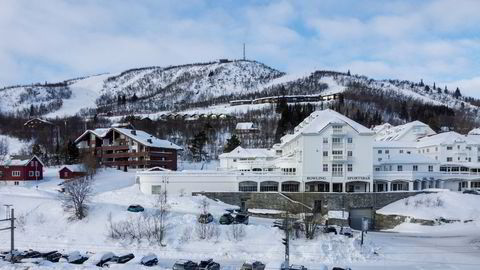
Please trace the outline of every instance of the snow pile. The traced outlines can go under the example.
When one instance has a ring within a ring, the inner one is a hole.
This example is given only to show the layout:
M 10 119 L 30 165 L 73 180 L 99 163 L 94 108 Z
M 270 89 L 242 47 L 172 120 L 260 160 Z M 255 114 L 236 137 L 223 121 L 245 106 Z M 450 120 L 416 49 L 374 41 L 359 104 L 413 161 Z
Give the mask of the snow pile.
M 439 218 L 443 218 L 453 220 L 480 220 L 480 210 L 477 205 L 480 205 L 480 195 L 465 194 L 449 191 L 444 191 L 437 193 L 420 194 L 400 200 L 388 205 L 377 211 L 377 213 L 385 215 L 398 215 L 407 216 L 419 219 L 434 220 Z
M 253 209 L 248 209 L 248 212 L 254 214 L 265 214 L 276 215 L 280 214 L 285 213 L 285 211 L 269 209 L 259 209 L 251 208 Z

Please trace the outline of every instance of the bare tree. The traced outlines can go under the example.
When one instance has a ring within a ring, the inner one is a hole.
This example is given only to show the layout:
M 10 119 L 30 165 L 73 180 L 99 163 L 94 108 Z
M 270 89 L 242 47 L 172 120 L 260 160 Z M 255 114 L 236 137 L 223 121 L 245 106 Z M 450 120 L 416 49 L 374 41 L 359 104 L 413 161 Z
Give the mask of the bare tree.
M 198 238 L 203 240 L 210 239 L 215 236 L 218 237 L 220 233 L 219 229 L 214 222 L 209 222 L 208 220 L 209 208 L 209 203 L 207 199 L 205 198 L 204 197 L 200 203 L 201 212 L 197 219 L 197 225 L 195 229 L 195 230 L 197 234 Z
M 242 224 L 235 223 L 230 225 L 230 232 L 232 239 L 238 241 L 242 239 L 243 239 L 246 234 L 245 230 L 245 226 L 246 225 Z
M 92 179 L 88 179 L 86 178 L 79 178 L 68 181 L 64 183 L 65 190 L 61 198 L 63 207 L 65 211 L 72 213 L 71 219 L 78 219 L 80 220 L 86 217 L 88 212 L 88 206 L 87 204 L 92 193 Z
M 9 152 L 9 148 L 8 141 L 7 142 L 6 138 L 1 138 L 0 141 L 0 161 L 6 160 L 5 159 Z
M 93 177 L 96 173 L 99 166 L 97 159 L 93 155 L 89 154 L 85 154 L 82 158 L 82 164 L 84 168 L 86 175 L 87 178 L 93 179 Z
M 165 237 L 167 230 L 167 218 L 168 220 L 170 206 L 167 201 L 167 194 L 166 189 L 158 194 L 156 203 L 155 204 L 156 209 L 153 215 L 154 236 L 157 241 L 160 245 L 164 246 L 163 241 Z

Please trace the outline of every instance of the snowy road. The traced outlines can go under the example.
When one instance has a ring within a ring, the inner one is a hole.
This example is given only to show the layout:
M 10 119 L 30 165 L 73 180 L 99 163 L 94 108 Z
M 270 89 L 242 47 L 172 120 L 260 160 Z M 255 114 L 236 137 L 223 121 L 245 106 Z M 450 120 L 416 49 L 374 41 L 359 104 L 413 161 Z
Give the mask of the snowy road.
M 376 261 L 369 261 L 353 265 L 354 269 L 456 269 L 480 269 L 480 230 L 475 232 L 456 231 L 447 234 L 443 233 L 422 234 L 414 233 L 394 233 L 372 232 L 368 234 L 367 239 L 374 242 L 379 248 L 379 259 Z

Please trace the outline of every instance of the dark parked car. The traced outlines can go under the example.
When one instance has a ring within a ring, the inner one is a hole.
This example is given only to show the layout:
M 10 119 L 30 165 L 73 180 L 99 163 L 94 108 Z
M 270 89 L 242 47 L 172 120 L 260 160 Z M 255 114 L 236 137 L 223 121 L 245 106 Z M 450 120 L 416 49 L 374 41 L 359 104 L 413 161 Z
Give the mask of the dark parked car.
M 202 260 L 198 266 L 198 270 L 219 270 L 221 265 L 213 261 L 213 259 L 208 259 L 210 260 L 203 261 Z
M 465 194 L 469 194 L 480 195 L 480 191 L 479 193 L 477 190 L 472 189 L 469 189 L 465 190 L 461 193 Z
M 282 263 L 281 268 L 281 270 L 307 270 L 307 268 L 302 265 L 291 265 L 289 266 L 284 264 L 286 263 Z M 317 269 L 322 270 L 326 269 L 328 268 L 323 268 L 323 265 L 319 265 L 321 266 Z
M 154 266 L 158 264 L 158 259 L 156 255 L 154 254 L 148 254 L 142 258 L 140 263 L 145 266 L 152 267 L 150 266 Z
M 335 233 L 333 234 L 337 235 L 337 229 L 333 226 L 329 226 L 324 228 L 324 233 Z
M 242 266 L 240 270 L 264 270 L 265 268 L 265 264 L 262 264 L 264 263 L 257 261 L 255 261 L 251 263 L 249 262 L 245 262 Z
M 351 270 L 351 268 L 347 267 L 345 268 L 337 267 L 333 267 L 332 270 Z
M 71 253 L 65 256 L 65 257 L 69 263 L 74 264 L 82 264 L 89 259 L 88 258 L 88 257 L 81 255 L 80 252 L 76 251 L 75 251 Z
M 219 223 L 223 225 L 228 225 L 233 223 L 234 222 L 234 218 L 230 213 L 226 213 L 222 215 L 219 220 Z
M 107 253 L 106 253 L 102 256 L 100 260 L 96 265 L 96 266 L 101 267 L 103 267 L 106 263 L 111 261 L 114 257 L 116 257 L 113 252 L 109 252 Z
M 114 262 L 121 264 L 123 264 L 133 259 L 134 258 L 135 258 L 134 254 L 131 253 L 129 254 L 117 257 L 115 257 L 111 260 Z
M 179 260 L 177 261 L 176 261 L 172 268 L 172 270 L 197 270 L 198 268 L 198 264 L 192 261 L 188 260 Z
M 143 212 L 144 210 L 144 208 L 140 205 L 130 205 L 127 210 L 131 212 Z
M 248 225 L 249 221 L 249 217 L 248 214 L 244 213 L 239 213 L 235 215 L 234 223 L 239 224 L 243 224 Z
M 213 216 L 209 213 L 205 214 L 201 214 L 198 218 L 198 222 L 203 224 L 207 224 L 213 222 L 214 219 Z

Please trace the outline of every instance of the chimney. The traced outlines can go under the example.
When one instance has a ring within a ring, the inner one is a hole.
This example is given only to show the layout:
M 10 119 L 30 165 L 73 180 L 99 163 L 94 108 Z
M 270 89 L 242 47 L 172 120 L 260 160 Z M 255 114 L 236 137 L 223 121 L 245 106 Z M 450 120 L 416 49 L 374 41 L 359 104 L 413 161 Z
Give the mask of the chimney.
M 151 139 L 147 139 L 147 142 L 152 143 L 152 140 Z
M 131 134 L 134 135 L 136 135 L 136 130 L 131 130 Z

